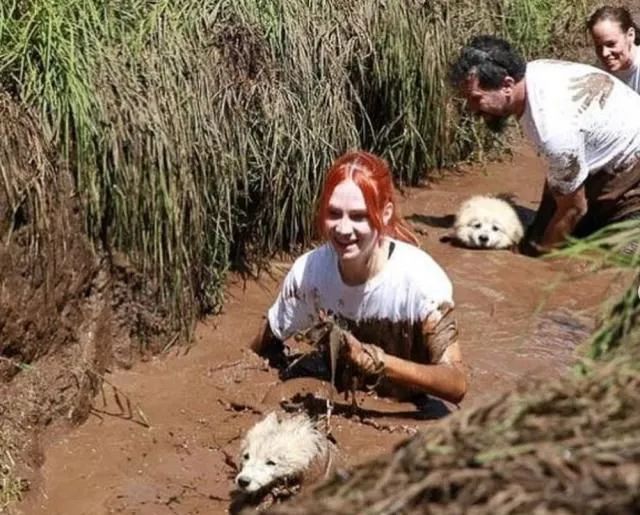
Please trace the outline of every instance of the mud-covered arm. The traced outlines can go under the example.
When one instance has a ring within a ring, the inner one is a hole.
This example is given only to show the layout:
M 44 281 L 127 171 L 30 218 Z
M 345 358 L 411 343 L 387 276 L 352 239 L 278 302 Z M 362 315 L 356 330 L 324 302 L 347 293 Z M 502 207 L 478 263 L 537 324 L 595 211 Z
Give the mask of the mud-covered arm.
M 585 155 L 583 135 L 571 125 L 560 135 L 556 132 L 547 144 L 544 152 L 549 168 L 540 204 L 533 223 L 527 231 L 522 248 L 534 249 L 533 255 L 543 253 L 563 242 L 573 231 L 581 219 L 586 213 L 588 208 L 584 184 L 589 174 Z
M 567 236 L 571 234 L 578 223 L 587 211 L 587 201 L 584 186 L 580 186 L 577 190 L 567 194 L 562 194 L 554 193 L 554 198 L 556 206 L 554 213 L 545 230 L 540 245 L 542 251 L 550 250 L 554 247 L 564 242 Z
M 366 369 L 372 353 L 375 361 L 381 362 L 381 373 L 391 381 L 400 385 L 411 387 L 454 403 L 459 403 L 465 396 L 467 389 L 466 375 L 458 339 L 458 330 L 452 306 L 443 305 L 424 320 L 422 328 L 423 344 L 427 347 L 433 360 L 432 364 L 418 363 L 383 352 L 379 347 L 363 344 L 349 334 L 347 338 L 350 359 L 357 364 L 362 364 Z
M 387 354 L 384 359 L 384 374 L 392 381 L 399 384 L 416 388 L 456 404 L 462 401 L 467 391 L 466 379 L 462 364 L 462 358 L 458 342 L 454 342 L 447 349 L 443 355 L 443 359 L 438 364 L 421 364 L 406 360 Z

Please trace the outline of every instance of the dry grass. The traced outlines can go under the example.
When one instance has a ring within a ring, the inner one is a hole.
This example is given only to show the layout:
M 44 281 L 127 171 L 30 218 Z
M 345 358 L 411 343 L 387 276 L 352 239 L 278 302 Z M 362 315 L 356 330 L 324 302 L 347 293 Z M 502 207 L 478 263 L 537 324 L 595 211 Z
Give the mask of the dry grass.
M 24 484 L 23 480 L 16 474 L 15 463 L 10 452 L 5 450 L 4 455 L 0 461 L 0 513 L 4 512 L 10 506 L 22 499 Z M 0 433 L 0 440 L 3 440 L 5 437 Z M 5 448 L 0 441 L 0 448 Z

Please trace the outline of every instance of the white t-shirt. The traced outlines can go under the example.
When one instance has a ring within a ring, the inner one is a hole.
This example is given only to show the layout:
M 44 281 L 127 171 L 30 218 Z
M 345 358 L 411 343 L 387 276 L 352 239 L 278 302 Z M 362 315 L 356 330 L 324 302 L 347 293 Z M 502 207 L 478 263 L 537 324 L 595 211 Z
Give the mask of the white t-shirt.
M 547 160 L 549 169 L 547 178 L 551 189 L 561 194 L 566 194 L 576 191 L 589 175 L 605 168 L 613 171 L 625 169 L 640 159 L 640 96 L 615 77 L 595 67 L 578 63 L 550 60 L 539 60 L 528 63 L 525 77 L 526 95 L 526 108 L 520 120 L 520 124 L 525 134 Z
M 437 359 L 435 355 L 443 350 L 428 349 L 423 337 L 423 325 L 428 318 L 430 322 L 438 321 L 442 307 L 453 308 L 452 285 L 445 272 L 427 253 L 412 245 L 393 239 L 394 249 L 384 269 L 366 283 L 356 286 L 349 286 L 342 281 L 338 266 L 337 255 L 329 242 L 299 257 L 287 275 L 277 299 L 268 312 L 268 319 L 272 331 L 277 338 L 285 340 L 297 332 L 308 328 L 318 320 L 317 314 L 320 309 L 338 316 L 361 341 L 378 345 L 391 354 L 418 362 L 429 363 Z

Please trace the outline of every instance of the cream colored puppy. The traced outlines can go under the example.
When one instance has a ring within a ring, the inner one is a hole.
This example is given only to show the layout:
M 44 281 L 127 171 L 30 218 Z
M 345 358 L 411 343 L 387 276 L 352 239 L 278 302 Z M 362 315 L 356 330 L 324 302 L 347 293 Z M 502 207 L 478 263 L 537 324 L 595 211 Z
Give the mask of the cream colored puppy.
M 235 482 L 240 491 L 251 494 L 263 493 L 280 483 L 308 482 L 311 476 L 316 475 L 318 471 L 325 473 L 330 470 L 335 456 L 336 448 L 329 439 L 305 413 L 293 415 L 281 414 L 271 412 L 248 431 L 241 444 L 240 451 L 241 460 L 240 469 Z
M 461 244 L 470 248 L 503 249 L 511 247 L 518 244 L 524 235 L 524 228 L 517 214 L 511 205 L 504 200 L 489 196 L 474 196 L 463 203 L 457 212 L 454 227 L 454 237 Z

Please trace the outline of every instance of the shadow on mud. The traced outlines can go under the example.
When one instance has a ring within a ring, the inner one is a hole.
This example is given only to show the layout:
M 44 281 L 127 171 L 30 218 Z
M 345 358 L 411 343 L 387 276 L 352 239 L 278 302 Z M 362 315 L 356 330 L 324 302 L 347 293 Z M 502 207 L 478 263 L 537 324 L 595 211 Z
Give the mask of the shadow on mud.
M 452 412 L 443 401 L 426 395 L 419 395 L 407 401 L 415 406 L 416 410 L 394 411 L 385 411 L 357 406 L 348 402 L 334 402 L 333 413 L 346 418 L 356 417 L 361 420 L 385 417 L 391 417 L 401 419 L 424 420 L 433 420 L 441 418 Z M 307 393 L 303 395 L 298 393 L 292 396 L 290 400 L 281 402 L 281 406 L 285 411 L 292 412 L 304 411 L 314 418 L 325 414 L 327 410 L 326 400 L 311 393 Z
M 440 216 L 425 215 L 417 214 L 413 214 L 404 218 L 408 221 L 425 225 L 436 228 L 452 228 L 455 220 L 455 215 L 451 214 Z
M 438 216 L 434 215 L 414 214 L 409 216 L 405 217 L 407 221 L 424 225 L 434 228 L 438 228 L 445 229 L 453 227 L 455 220 L 455 214 L 449 214 Z M 519 204 L 514 201 L 514 196 L 505 194 L 503 195 L 497 195 L 497 197 L 507 201 L 511 204 L 525 227 L 531 224 L 535 216 L 536 212 L 535 210 Z

